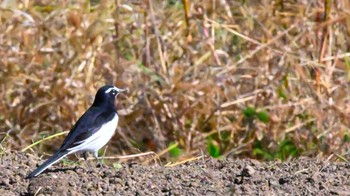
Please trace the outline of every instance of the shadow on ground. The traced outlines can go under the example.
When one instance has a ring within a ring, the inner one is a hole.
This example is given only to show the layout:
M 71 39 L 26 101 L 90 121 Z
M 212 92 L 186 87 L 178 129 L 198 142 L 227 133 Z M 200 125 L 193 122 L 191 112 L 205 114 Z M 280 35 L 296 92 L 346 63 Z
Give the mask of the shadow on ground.
M 218 160 L 207 157 L 199 160 L 172 167 L 166 167 L 155 165 L 123 164 L 122 168 L 118 169 L 111 167 L 96 168 L 92 170 L 82 166 L 65 166 L 61 163 L 54 166 L 50 171 L 30 180 L 23 178 L 36 167 L 37 161 L 43 162 L 38 157 L 28 154 L 17 152 L 8 152 L 0 156 L 0 195 L 34 195 L 38 194 L 59 195 L 75 195 L 79 194 L 88 195 L 118 194 L 123 195 L 182 195 L 186 194 L 215 195 L 247 194 L 252 195 L 262 194 L 277 195 L 284 195 L 288 194 L 299 195 L 319 194 L 324 195 L 344 195 L 350 193 L 350 164 L 339 162 L 328 164 L 320 160 L 305 158 L 298 159 L 291 162 L 260 162 L 248 159 L 240 160 L 230 159 Z

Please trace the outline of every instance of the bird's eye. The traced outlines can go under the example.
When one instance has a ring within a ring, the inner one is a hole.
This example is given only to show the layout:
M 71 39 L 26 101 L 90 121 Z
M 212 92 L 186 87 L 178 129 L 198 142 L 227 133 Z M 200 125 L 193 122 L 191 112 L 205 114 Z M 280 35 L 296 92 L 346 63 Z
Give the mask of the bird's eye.
M 111 92 L 113 95 L 117 94 L 117 92 L 114 88 Z

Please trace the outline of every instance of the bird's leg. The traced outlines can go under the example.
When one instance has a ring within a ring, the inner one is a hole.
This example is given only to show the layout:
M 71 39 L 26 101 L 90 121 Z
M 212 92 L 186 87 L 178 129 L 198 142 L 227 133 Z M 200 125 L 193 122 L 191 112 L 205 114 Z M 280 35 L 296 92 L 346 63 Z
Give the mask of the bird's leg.
M 83 154 L 82 154 L 85 161 L 87 161 L 87 152 L 85 152 L 87 151 L 83 152 Z
M 95 151 L 94 154 L 95 159 L 97 160 L 101 168 L 103 168 L 103 164 L 101 159 L 98 158 L 98 151 Z
M 89 171 L 93 170 L 92 169 L 92 167 L 88 159 L 88 153 L 86 150 L 84 153 L 83 151 L 83 155 L 82 153 L 84 159 Z

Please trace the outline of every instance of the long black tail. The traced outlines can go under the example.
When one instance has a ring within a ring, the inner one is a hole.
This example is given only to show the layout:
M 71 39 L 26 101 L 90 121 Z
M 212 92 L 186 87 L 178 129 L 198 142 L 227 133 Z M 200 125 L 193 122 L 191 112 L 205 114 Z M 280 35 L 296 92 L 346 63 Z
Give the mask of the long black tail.
M 57 152 L 47 160 L 40 166 L 27 176 L 26 179 L 29 179 L 37 176 L 47 169 L 49 167 L 66 156 L 69 153 L 66 151 L 59 151 Z

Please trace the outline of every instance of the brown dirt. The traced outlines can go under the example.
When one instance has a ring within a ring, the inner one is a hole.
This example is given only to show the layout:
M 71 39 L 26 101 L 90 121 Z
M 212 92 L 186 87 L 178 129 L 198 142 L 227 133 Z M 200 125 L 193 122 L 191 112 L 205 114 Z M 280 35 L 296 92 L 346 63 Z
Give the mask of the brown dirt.
M 303 158 L 288 162 L 261 162 L 249 159 L 237 160 L 233 159 L 217 160 L 209 157 L 171 167 L 167 167 L 154 165 L 148 166 L 135 163 L 126 163 L 118 170 L 111 166 L 90 169 L 84 166 L 66 166 L 61 163 L 54 166 L 47 172 L 31 180 L 23 179 L 26 175 L 36 167 L 37 161 L 43 162 L 38 157 L 28 154 L 16 152 L 7 152 L 1 156 L 0 169 L 0 195 L 32 195 L 37 194 L 60 195 L 174 195 L 218 195 L 255 195 L 259 194 L 278 195 L 346 195 L 350 193 L 350 164 L 341 162 L 331 163 L 327 165 L 325 161 L 307 158 Z

